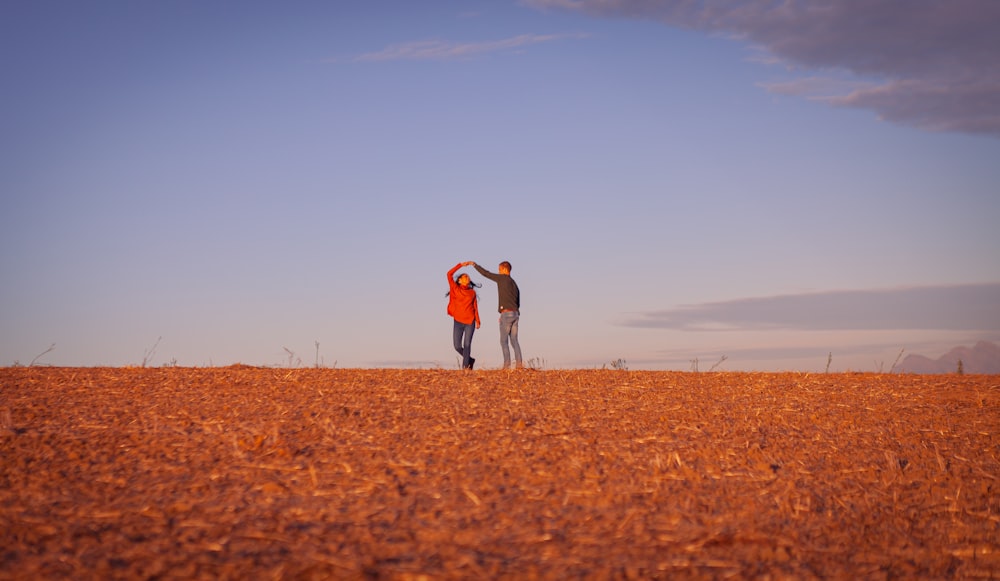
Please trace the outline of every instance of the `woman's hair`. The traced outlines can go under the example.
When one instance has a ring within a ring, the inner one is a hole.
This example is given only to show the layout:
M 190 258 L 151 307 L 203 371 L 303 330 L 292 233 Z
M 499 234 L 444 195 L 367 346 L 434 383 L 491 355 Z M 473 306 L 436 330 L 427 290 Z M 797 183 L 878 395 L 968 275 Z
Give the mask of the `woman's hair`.
M 476 283 L 469 277 L 469 288 L 481 288 L 483 284 Z M 468 276 L 468 274 L 464 273 L 460 273 L 454 279 L 456 284 L 458 284 L 458 280 L 463 276 Z M 450 289 L 444 296 L 450 296 Z

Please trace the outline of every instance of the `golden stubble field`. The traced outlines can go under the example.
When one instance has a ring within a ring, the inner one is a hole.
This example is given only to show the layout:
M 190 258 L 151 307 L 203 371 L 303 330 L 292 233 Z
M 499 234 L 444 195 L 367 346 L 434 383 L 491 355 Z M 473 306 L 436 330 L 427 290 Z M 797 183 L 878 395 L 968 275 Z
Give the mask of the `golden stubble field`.
M 606 370 L 498 371 L 232 368 L 0 368 L 0 579 L 911 579 L 1000 579 L 1000 377 L 873 374 L 689 373 Z

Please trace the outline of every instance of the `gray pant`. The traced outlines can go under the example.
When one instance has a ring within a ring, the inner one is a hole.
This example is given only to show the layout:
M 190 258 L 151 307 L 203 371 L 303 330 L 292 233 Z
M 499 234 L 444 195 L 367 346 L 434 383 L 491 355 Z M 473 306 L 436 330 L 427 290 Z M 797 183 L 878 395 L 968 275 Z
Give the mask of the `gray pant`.
M 500 330 L 500 340 L 504 361 L 503 368 L 506 369 L 510 367 L 511 359 L 508 342 L 514 349 L 515 360 L 518 367 L 522 366 L 522 355 L 518 340 L 518 331 L 519 311 L 507 311 L 500 314 L 499 324 Z

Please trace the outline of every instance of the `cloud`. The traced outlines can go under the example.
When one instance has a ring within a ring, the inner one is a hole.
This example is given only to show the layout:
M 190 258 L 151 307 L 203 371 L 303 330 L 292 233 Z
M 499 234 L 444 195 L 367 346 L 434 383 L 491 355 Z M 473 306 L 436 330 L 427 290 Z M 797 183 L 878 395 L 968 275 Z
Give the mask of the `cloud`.
M 623 326 L 700 331 L 723 330 L 798 330 L 830 331 L 839 330 L 1000 330 L 1000 283 L 949 286 L 915 287 L 898 289 L 841 291 L 740 299 L 730 301 L 681 306 L 673 309 L 646 312 L 622 322 Z
M 876 88 L 878 84 L 869 82 L 839 79 L 817 76 L 809 76 L 788 81 L 774 82 L 762 82 L 757 84 L 772 93 L 825 100 L 829 99 L 829 95 L 848 94 L 863 90 Z
M 360 62 L 408 60 L 453 60 L 464 59 L 483 54 L 519 49 L 523 47 L 570 38 L 578 38 L 582 36 L 578 34 L 551 34 L 547 35 L 526 34 L 494 41 L 458 43 L 441 40 L 425 40 L 391 45 L 379 51 L 360 55 L 353 60 Z
M 799 69 L 834 72 L 847 71 L 857 76 L 880 79 L 877 85 L 847 92 L 818 95 L 834 106 L 870 109 L 886 120 L 934 131 L 956 131 L 1000 136 L 1000 20 L 1000 3 L 995 0 L 953 0 L 946 2 L 931 0 L 747 0 L 739 3 L 728 0 L 678 0 L 670 3 L 650 0 L 522 0 L 533 7 L 575 10 L 599 17 L 619 17 L 656 20 L 675 27 L 728 34 L 763 49 L 783 63 Z

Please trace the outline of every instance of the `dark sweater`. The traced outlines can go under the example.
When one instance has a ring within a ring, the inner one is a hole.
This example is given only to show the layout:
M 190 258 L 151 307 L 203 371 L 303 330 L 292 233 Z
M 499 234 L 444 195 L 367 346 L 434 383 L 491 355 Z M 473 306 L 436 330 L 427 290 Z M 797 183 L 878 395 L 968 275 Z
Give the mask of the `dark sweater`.
M 519 310 L 520 306 L 520 294 L 519 289 L 515 281 L 507 274 L 498 274 L 489 272 L 477 264 L 473 266 L 483 276 L 497 283 L 498 289 L 498 311 L 501 312 L 509 310 Z

